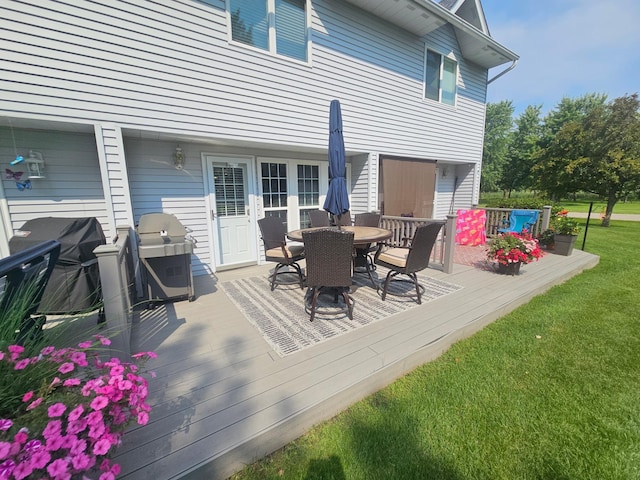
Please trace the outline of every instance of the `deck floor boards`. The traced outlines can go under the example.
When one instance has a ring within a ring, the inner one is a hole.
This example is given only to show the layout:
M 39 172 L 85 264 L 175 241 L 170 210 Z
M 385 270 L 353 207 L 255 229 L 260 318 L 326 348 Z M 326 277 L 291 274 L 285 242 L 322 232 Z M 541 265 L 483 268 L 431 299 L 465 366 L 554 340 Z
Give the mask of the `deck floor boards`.
M 279 357 L 218 286 L 218 282 L 268 273 L 270 266 L 252 266 L 195 279 L 196 301 L 167 303 L 153 310 L 139 312 L 132 325 L 132 351 L 154 350 L 159 356 L 147 365 L 158 376 L 150 381 L 149 401 L 153 408 L 150 423 L 127 432 L 114 460 L 122 465 L 121 478 L 131 480 L 153 478 L 157 480 L 180 478 L 224 479 L 236 470 L 292 440 L 319 421 L 330 418 L 359 399 L 378 390 L 419 365 L 435 358 L 457 341 L 471 335 L 493 321 L 555 285 L 597 264 L 598 257 L 575 250 L 571 257 L 548 255 L 538 262 L 523 267 L 521 276 L 511 277 L 463 265 L 455 265 L 452 275 L 430 268 L 428 275 L 465 287 L 444 297 L 360 328 L 283 358 Z

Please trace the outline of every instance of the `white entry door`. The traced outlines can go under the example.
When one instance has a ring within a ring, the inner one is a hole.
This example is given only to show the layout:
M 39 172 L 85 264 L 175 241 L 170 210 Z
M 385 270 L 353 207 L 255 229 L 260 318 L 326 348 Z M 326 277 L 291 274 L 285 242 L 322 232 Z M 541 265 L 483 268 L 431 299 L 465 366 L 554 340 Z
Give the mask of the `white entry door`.
M 255 263 L 257 259 L 257 245 L 255 213 L 252 209 L 249 199 L 252 194 L 251 188 L 252 182 L 252 159 L 243 158 L 207 156 L 209 183 L 213 198 L 211 215 L 214 241 L 216 266 L 221 267 Z

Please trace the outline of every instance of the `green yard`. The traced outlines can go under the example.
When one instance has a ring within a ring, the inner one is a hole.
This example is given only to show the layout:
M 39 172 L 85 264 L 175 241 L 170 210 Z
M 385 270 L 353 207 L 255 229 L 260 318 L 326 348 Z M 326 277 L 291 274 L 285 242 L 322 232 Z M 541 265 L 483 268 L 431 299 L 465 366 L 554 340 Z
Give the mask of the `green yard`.
M 490 479 L 640 479 L 640 323 L 637 310 L 640 303 L 638 242 L 640 222 L 613 221 L 610 228 L 590 227 L 587 250 L 602 257 L 599 265 L 538 297 L 468 339 L 458 343 L 437 360 L 422 367 L 308 433 L 275 454 L 235 475 L 233 479 L 437 479 L 441 480 Z

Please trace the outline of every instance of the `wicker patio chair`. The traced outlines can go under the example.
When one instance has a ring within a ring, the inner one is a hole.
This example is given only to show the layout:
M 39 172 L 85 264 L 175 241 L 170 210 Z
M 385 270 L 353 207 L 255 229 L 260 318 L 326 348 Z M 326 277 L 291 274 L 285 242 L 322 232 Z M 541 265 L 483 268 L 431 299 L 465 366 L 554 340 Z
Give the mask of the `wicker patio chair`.
M 310 297 L 309 315 L 312 322 L 315 316 L 318 296 L 327 290 L 334 295 L 334 300 L 337 304 L 339 294 L 343 296 L 347 309 L 349 318 L 353 320 L 353 309 L 352 300 L 349 294 L 350 287 L 352 283 L 352 257 L 354 233 L 342 230 L 321 229 L 321 230 L 302 232 L 305 251 L 306 263 L 306 283 L 308 290 L 305 296 L 305 310 L 307 306 L 307 297 Z
M 408 276 L 415 286 L 417 297 L 417 303 L 421 305 L 421 294 L 425 288 L 419 284 L 416 273 L 428 267 L 430 256 L 439 232 L 442 227 L 442 223 L 431 223 L 426 225 L 422 225 L 417 228 L 413 237 L 408 246 L 404 247 L 392 247 L 385 250 L 381 246 L 378 250 L 375 256 L 374 261 L 377 265 L 381 265 L 389 269 L 388 273 L 385 280 L 382 293 L 382 300 L 384 301 L 389 290 L 389 285 L 391 280 L 408 282 L 410 280 L 404 279 L 395 279 L 396 276 L 402 274 Z
M 364 245 L 357 245 L 356 248 L 357 258 L 362 258 L 366 259 L 365 267 L 367 268 L 367 274 L 371 270 L 375 270 L 375 265 L 371 256 L 371 254 L 377 251 L 377 245 L 372 243 Z M 361 213 L 355 215 L 354 224 L 356 226 L 379 227 L 382 215 L 378 213 Z
M 352 223 L 351 214 L 349 210 L 345 211 L 340 217 L 336 215 L 333 215 L 333 224 L 335 225 L 346 226 L 350 226 L 354 223 Z
M 330 220 L 328 212 L 321 210 L 313 210 L 308 212 L 311 227 L 326 227 L 330 226 Z
M 265 260 L 272 262 L 276 262 L 277 264 L 269 278 L 271 285 L 271 290 L 273 291 L 277 282 L 277 276 L 282 274 L 293 273 L 288 267 L 293 267 L 299 278 L 300 288 L 304 289 L 304 276 L 297 262 L 304 259 L 304 247 L 299 245 L 287 245 L 286 240 L 286 227 L 280 218 L 276 217 L 267 217 L 258 220 L 265 251 Z

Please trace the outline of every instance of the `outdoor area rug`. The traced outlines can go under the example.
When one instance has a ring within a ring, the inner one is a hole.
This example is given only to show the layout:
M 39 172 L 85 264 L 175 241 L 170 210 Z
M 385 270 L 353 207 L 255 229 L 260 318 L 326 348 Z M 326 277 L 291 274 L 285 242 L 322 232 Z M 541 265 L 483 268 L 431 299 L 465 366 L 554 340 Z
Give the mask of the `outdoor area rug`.
M 299 284 L 277 285 L 274 291 L 270 291 L 270 286 L 267 276 L 251 277 L 221 283 L 220 287 L 281 357 L 288 355 L 406 310 L 417 307 L 413 283 L 401 282 L 392 282 L 393 290 L 399 294 L 413 292 L 413 297 L 387 294 L 386 300 L 382 302 L 380 294 L 372 287 L 367 274 L 354 274 L 351 295 L 353 302 L 353 321 L 348 318 L 346 306 L 340 294 L 336 305 L 332 294 L 323 294 L 319 296 L 314 321 L 310 323 L 308 310 L 304 308 L 311 303 L 303 300 L 308 289 L 300 289 Z M 425 290 L 422 295 L 422 304 L 430 302 L 461 289 L 462 287 L 418 273 L 418 277 Z M 379 266 L 376 271 L 377 278 L 384 280 L 387 271 Z M 291 281 L 296 282 L 297 276 L 291 275 Z M 282 275 L 281 280 L 288 276 Z

